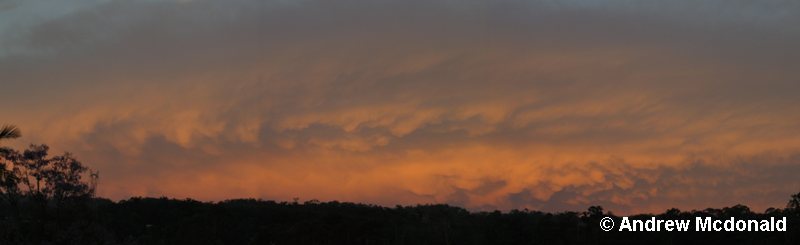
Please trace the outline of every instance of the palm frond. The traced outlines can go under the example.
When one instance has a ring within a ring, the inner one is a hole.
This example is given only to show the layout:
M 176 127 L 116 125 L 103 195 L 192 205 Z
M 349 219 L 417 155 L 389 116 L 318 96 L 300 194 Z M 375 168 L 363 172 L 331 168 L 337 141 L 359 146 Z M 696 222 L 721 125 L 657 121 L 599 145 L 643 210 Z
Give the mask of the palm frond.
M 3 125 L 0 129 L 0 139 L 11 139 L 21 137 L 21 133 L 19 129 L 15 126 L 13 125 Z

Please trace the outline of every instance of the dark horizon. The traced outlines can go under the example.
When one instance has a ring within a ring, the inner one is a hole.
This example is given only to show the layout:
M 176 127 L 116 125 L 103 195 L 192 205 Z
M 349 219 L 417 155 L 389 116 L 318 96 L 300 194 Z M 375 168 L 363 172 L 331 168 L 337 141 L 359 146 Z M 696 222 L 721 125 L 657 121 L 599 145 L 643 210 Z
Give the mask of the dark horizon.
M 659 214 L 643 214 L 628 216 L 618 216 L 600 206 L 590 206 L 583 212 L 549 213 L 528 209 L 505 212 L 471 212 L 463 208 L 445 204 L 384 207 L 375 205 L 331 201 L 281 202 L 251 199 L 228 200 L 214 203 L 187 199 L 181 200 L 166 198 L 132 198 L 118 202 L 96 197 L 98 174 L 71 154 L 51 155 L 47 145 L 33 145 L 23 151 L 0 146 L 0 228 L 0 243 L 7 244 L 303 244 L 589 244 L 695 244 L 796 244 L 800 239 L 800 192 L 791 196 L 784 209 L 769 208 L 760 214 L 743 205 L 687 211 L 671 209 Z M 17 127 L 7 125 L 0 127 L 0 140 L 19 138 L 21 134 Z M 690 228 L 693 218 L 695 223 L 694 229 Z M 615 230 L 614 220 L 620 223 Z

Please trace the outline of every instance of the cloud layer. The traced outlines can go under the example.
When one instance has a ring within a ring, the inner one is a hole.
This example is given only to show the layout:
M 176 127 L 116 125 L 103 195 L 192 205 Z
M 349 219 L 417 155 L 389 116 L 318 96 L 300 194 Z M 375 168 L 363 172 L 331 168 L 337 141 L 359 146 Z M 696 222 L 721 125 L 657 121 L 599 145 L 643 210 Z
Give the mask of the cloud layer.
M 800 86 L 799 30 L 790 24 L 800 22 L 800 5 L 792 1 L 707 1 L 701 4 L 690 1 L 532 1 L 299 1 L 191 1 L 84 1 L 64 9 L 58 1 L 48 5 L 18 1 L 2 1 L 3 34 L 0 38 L 0 108 L 7 116 L 2 120 L 20 125 L 26 134 L 13 145 L 43 142 L 74 153 L 101 173 L 100 194 L 115 199 L 141 195 L 191 197 L 207 200 L 248 197 L 288 200 L 292 198 L 370 202 L 384 205 L 445 202 L 477 209 L 508 209 L 579 210 L 598 203 L 618 212 L 658 212 L 671 206 L 686 209 L 742 203 L 758 208 L 783 205 L 790 194 L 800 190 L 800 184 L 790 175 L 800 170 Z

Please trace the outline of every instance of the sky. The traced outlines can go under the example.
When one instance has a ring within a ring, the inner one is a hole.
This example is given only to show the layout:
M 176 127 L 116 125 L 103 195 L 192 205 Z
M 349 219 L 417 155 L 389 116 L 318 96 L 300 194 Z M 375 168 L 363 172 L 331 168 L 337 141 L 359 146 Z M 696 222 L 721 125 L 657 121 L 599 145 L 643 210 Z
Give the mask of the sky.
M 388 206 L 446 202 L 476 211 L 522 209 L 550 211 L 581 211 L 594 204 L 616 213 L 661 212 L 672 207 L 687 210 L 745 204 L 755 211 L 784 206 L 792 194 L 800 192 L 800 27 L 800 2 L 792 0 L 624 1 L 598 0 L 483 1 L 423 0 L 228 0 L 75 0 L 0 0 L 0 122 L 19 125 L 24 137 L 1 144 L 18 148 L 45 143 L 56 153 L 68 151 L 100 174 L 98 195 L 115 200 L 138 196 L 189 198 L 208 201 L 243 198 L 364 202 Z

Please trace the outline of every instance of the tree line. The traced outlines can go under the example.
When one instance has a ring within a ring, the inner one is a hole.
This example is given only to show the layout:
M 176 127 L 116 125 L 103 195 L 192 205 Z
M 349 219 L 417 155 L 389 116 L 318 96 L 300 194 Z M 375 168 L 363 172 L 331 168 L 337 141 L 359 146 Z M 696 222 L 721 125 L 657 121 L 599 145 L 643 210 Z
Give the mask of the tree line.
M 644 219 L 654 216 L 664 219 L 693 219 L 697 217 L 752 219 L 767 219 L 771 217 L 787 217 L 789 230 L 784 232 L 603 232 L 598 224 L 603 217 L 616 216 L 599 206 L 591 206 L 586 211 L 552 213 L 530 210 L 471 212 L 463 208 L 440 204 L 388 207 L 366 204 L 332 201 L 280 202 L 256 199 L 240 199 L 217 202 L 202 202 L 190 199 L 144 198 L 139 197 L 116 201 L 95 197 L 88 168 L 68 153 L 49 157 L 47 145 L 32 145 L 21 152 L 4 146 L 0 150 L 0 244 L 365 244 L 639 244 L 800 244 L 800 193 L 791 196 L 785 208 L 772 208 L 757 213 L 742 205 L 686 211 L 671 208 L 660 214 L 633 215 L 631 219 Z M 7 126 L 0 128 L 0 139 L 20 137 L 19 129 Z

